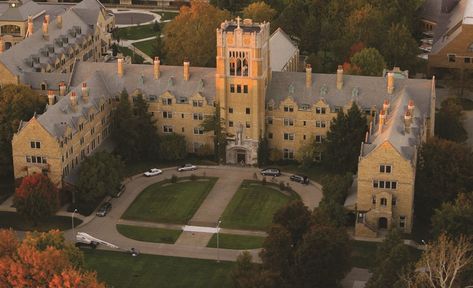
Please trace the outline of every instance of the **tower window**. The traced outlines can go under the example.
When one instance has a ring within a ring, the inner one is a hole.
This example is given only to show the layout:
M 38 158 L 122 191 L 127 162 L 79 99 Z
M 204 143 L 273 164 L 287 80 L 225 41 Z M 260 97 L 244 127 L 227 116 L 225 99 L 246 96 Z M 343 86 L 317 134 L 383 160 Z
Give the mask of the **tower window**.
M 248 85 L 243 85 L 243 93 L 247 94 L 248 92 Z
M 250 108 L 246 108 L 246 114 L 251 114 L 251 109 Z
M 248 66 L 249 52 L 245 51 L 229 51 L 229 70 L 230 76 L 248 76 Z
M 235 93 L 235 84 L 230 84 L 230 93 Z
M 237 85 L 237 93 L 242 93 L 242 86 L 241 85 Z
M 233 108 L 231 107 L 229 107 L 229 113 L 233 113 Z

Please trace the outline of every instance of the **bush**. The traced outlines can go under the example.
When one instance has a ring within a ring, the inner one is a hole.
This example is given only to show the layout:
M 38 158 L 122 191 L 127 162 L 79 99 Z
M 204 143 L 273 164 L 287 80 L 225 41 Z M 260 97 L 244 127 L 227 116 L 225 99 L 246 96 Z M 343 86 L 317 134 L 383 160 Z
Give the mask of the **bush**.
M 190 180 L 193 181 L 197 180 L 197 176 L 195 174 L 191 174 L 190 176 Z
M 171 177 L 171 183 L 177 183 L 178 179 L 178 178 L 174 173 Z
M 281 191 L 285 191 L 286 187 L 284 182 L 282 181 L 279 182 L 279 187 Z
M 266 177 L 263 176 L 262 180 L 262 184 L 263 186 L 266 185 L 267 182 Z

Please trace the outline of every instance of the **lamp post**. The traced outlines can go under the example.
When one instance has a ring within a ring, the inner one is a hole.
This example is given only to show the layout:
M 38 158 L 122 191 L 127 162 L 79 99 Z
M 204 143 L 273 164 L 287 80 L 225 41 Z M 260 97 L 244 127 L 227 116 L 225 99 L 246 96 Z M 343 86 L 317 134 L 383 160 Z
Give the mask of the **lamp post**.
M 71 216 L 72 228 L 73 240 L 75 236 L 74 223 L 74 216 L 76 212 L 78 212 L 77 208 L 76 210 L 75 208 L 74 211 L 73 211 Z
M 221 220 L 219 220 L 217 224 L 217 228 L 216 226 L 217 230 L 217 262 L 220 262 L 219 251 L 219 229 L 220 229 L 219 227 L 221 223 Z

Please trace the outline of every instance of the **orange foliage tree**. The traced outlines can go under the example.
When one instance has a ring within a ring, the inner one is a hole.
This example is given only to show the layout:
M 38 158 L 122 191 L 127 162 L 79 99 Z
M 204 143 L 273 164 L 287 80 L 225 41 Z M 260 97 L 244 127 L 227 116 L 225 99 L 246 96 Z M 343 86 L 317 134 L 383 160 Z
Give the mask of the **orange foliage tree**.
M 59 207 L 59 193 L 57 188 L 48 177 L 42 174 L 37 173 L 32 175 L 24 177 L 20 185 L 16 190 L 14 198 L 14 204 L 18 213 L 36 224 L 38 220 L 45 216 L 49 216 L 55 213 Z
M 88 288 L 105 288 L 104 284 L 97 281 L 95 273 L 83 270 L 81 261 L 78 261 L 77 257 L 82 257 L 79 250 L 71 244 L 64 243 L 64 238 L 61 232 L 57 230 L 53 230 L 45 233 L 27 233 L 25 239 L 19 242 L 13 230 L 0 230 L 0 273 L 0 287 L 42 287 L 57 288 L 61 287 Z

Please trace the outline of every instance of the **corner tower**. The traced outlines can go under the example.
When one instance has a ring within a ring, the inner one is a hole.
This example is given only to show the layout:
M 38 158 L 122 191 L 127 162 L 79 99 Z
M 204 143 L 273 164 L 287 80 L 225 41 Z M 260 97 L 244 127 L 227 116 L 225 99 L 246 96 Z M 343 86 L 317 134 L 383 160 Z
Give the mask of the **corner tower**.
M 257 160 L 257 153 L 258 141 L 264 133 L 265 94 L 270 78 L 269 47 L 270 27 L 269 23 L 253 23 L 251 19 L 243 19 L 238 18 L 234 21 L 225 21 L 217 30 L 216 83 L 216 99 L 220 106 L 222 116 L 225 120 L 226 131 L 229 136 L 229 140 L 226 151 L 227 163 L 236 163 L 255 164 Z

